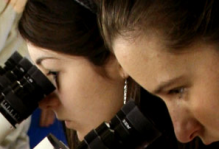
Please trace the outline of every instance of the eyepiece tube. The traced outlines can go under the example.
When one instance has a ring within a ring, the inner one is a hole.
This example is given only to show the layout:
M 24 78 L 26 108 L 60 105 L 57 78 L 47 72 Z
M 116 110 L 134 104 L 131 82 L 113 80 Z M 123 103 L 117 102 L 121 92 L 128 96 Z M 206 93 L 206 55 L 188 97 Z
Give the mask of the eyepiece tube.
M 147 117 L 143 114 L 139 108 L 132 99 L 127 104 L 123 106 L 121 110 L 115 115 L 109 123 L 104 122 L 100 126 L 93 130 L 84 137 L 84 139 L 78 147 L 77 149 L 131 149 L 136 148 L 138 145 L 143 144 L 150 144 L 154 141 L 159 137 L 161 136 L 162 132 L 159 131 Z
M 43 99 L 43 98 L 51 93 L 55 90 L 55 87 L 42 72 L 27 59 L 21 57 L 18 53 L 14 53 L 10 58 L 5 64 L 6 64 L 7 70 L 0 78 L 0 136 L 0 143 L 10 131 L 14 129 L 24 120 L 29 117 L 38 106 L 39 101 Z

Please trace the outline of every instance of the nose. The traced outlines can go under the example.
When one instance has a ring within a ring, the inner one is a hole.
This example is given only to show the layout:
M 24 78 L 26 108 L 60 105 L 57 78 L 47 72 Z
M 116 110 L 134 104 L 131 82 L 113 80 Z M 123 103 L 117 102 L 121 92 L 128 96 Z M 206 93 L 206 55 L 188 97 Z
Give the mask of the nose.
M 42 109 L 52 110 L 57 107 L 60 103 L 58 98 L 56 94 L 54 93 L 53 93 L 49 95 L 39 102 L 39 107 Z
M 189 121 L 189 119 L 182 123 L 180 120 L 173 120 L 173 123 L 175 134 L 178 140 L 183 143 L 187 143 L 191 141 L 196 137 L 197 137 L 200 129 L 201 129 L 201 125 L 195 120 L 194 119 L 190 119 Z
M 167 105 L 172 121 L 174 128 L 175 134 L 178 140 L 183 143 L 187 143 L 191 141 L 197 136 L 200 131 L 201 127 L 201 125 L 192 115 L 186 107 L 180 106 L 173 106 Z

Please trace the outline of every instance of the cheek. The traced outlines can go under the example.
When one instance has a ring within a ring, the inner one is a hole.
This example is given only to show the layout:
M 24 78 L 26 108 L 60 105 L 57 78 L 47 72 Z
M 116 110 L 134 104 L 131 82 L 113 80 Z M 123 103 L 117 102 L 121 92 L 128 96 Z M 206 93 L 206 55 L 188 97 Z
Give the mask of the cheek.
M 76 97 L 75 92 L 76 88 L 77 89 L 76 85 L 73 84 L 73 80 L 65 78 L 66 79 L 63 79 L 60 81 L 59 82 L 58 92 L 60 99 L 63 104 L 67 104 L 67 105 L 71 103 L 72 99 L 74 99 L 75 95 Z
M 219 110 L 218 112 L 219 106 L 219 98 L 218 100 L 219 94 L 218 89 L 214 87 L 218 86 L 216 82 L 215 84 L 215 81 L 212 82 L 208 80 L 207 82 L 202 82 L 201 84 L 197 85 L 195 89 L 194 89 L 190 99 L 189 98 L 189 103 L 190 109 L 197 120 L 206 127 L 213 129 L 217 128 L 219 124 Z
M 62 73 L 60 76 L 59 82 L 58 93 L 61 101 L 63 105 L 67 107 L 67 106 L 72 105 L 79 105 L 83 100 L 84 99 L 89 99 L 89 97 L 88 95 L 89 93 L 88 89 L 91 88 L 93 88 L 88 85 L 89 81 L 88 83 L 89 80 L 86 79 L 86 75 L 84 76 L 83 74 L 67 72 L 66 73 Z M 85 98 L 87 95 L 88 97 L 86 98 Z
M 199 94 L 190 105 L 190 109 L 193 115 L 192 116 L 202 125 L 204 129 L 203 133 L 206 134 L 214 134 L 219 132 L 219 127 L 218 129 L 219 121 L 219 111 L 218 113 L 219 106 L 219 102 L 216 103 L 215 101 L 215 97 L 211 96 L 207 96 L 203 94 Z M 219 135 L 218 133 L 217 135 Z

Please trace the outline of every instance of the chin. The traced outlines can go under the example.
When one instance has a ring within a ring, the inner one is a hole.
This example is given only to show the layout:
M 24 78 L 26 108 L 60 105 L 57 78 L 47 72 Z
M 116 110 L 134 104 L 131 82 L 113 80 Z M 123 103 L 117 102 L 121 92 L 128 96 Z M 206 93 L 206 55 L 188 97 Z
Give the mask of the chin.
M 80 131 L 76 130 L 78 138 L 80 141 L 83 141 L 85 136 L 92 130 L 87 131 L 89 130 Z
M 83 141 L 83 140 L 85 136 L 86 135 L 80 134 L 82 133 L 77 132 L 77 134 L 79 141 Z
M 71 121 L 66 121 L 68 120 L 64 121 L 65 122 L 65 126 L 70 129 L 72 129 L 71 126 Z

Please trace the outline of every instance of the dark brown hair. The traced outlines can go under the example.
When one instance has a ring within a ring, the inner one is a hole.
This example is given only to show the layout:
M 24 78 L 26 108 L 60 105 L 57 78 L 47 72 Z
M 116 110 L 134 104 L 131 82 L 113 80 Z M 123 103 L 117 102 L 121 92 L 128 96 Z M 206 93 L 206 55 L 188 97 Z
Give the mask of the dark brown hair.
M 215 0 L 159 0 L 102 0 L 102 13 L 100 18 L 101 26 L 107 44 L 111 49 L 113 44 L 114 39 L 118 36 L 127 36 L 127 34 L 138 33 L 143 32 L 149 30 L 154 29 L 159 32 L 163 35 L 164 42 L 167 47 L 173 49 L 180 49 L 190 45 L 195 41 L 200 40 L 207 43 L 219 43 L 219 1 Z
M 94 65 L 100 66 L 104 64 L 107 60 L 110 53 L 103 45 L 103 41 L 100 35 L 99 30 L 97 23 L 97 16 L 89 10 L 77 3 L 73 0 L 28 0 L 22 17 L 19 23 L 19 30 L 23 38 L 29 41 L 36 46 L 52 50 L 58 52 L 77 56 L 81 56 L 85 57 L 91 61 Z

